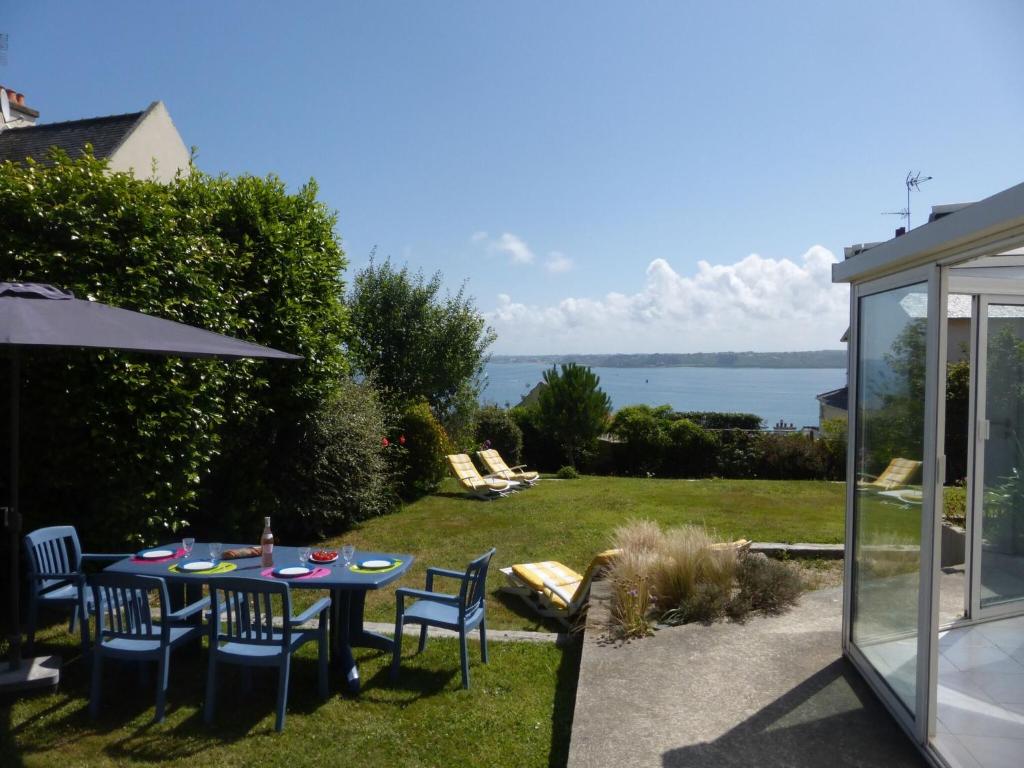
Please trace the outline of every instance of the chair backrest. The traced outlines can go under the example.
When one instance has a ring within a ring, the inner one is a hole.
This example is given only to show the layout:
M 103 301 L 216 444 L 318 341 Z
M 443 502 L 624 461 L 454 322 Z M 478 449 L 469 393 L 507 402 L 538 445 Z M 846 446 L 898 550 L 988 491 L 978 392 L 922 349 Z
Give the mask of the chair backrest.
M 291 640 L 291 627 L 289 621 L 292 613 L 289 587 L 287 583 L 240 577 L 219 578 L 210 584 L 211 609 L 210 636 L 211 649 L 216 647 L 221 641 L 255 645 L 289 645 Z M 281 621 L 276 638 L 274 622 L 275 614 L 274 597 L 281 597 Z
M 569 613 L 574 613 L 585 603 L 589 600 L 590 589 L 594 579 L 613 564 L 615 560 L 621 552 L 621 549 L 609 549 L 599 553 L 593 558 L 573 596 L 571 605 L 567 606 Z
M 507 464 L 505 463 L 496 449 L 487 449 L 476 452 L 490 472 L 498 474 L 509 471 Z
M 892 459 L 889 464 L 875 480 L 870 485 L 883 486 L 887 489 L 892 489 L 910 483 L 921 467 L 923 462 L 896 457 Z
M 157 576 L 103 572 L 89 576 L 88 581 L 93 591 L 94 603 L 97 607 L 97 642 L 118 638 L 131 639 L 152 639 L 167 631 L 167 607 L 169 603 L 166 582 Z M 149 599 L 154 592 L 158 598 L 160 624 L 154 623 Z
M 446 456 L 446 458 L 454 474 L 460 481 L 463 485 L 467 485 L 473 487 L 486 484 L 470 458 L 467 454 L 455 454 Z
M 470 614 L 483 607 L 486 594 L 486 579 L 490 561 L 497 549 L 491 548 L 488 552 L 472 561 L 468 566 L 460 589 L 459 600 L 460 611 L 464 616 Z
M 72 526 L 53 526 L 32 531 L 24 537 L 24 545 L 26 552 L 30 577 L 30 588 L 38 593 L 66 583 L 66 579 L 45 579 L 39 580 L 33 577 L 41 573 L 79 573 L 81 569 L 81 548 L 76 529 Z

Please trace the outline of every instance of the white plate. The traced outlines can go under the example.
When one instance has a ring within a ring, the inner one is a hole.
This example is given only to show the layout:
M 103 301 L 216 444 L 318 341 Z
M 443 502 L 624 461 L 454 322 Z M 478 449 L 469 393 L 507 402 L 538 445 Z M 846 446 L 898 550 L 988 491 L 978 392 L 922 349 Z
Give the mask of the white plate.
M 367 560 L 359 563 L 359 568 L 370 569 L 378 569 L 390 567 L 394 564 L 393 561 L 387 560 L 373 559 L 375 560 Z
M 207 561 L 194 561 L 183 564 L 180 568 L 187 571 L 203 571 L 213 569 L 215 566 L 213 562 Z
M 138 557 L 145 559 L 154 559 L 174 556 L 175 552 L 171 550 L 160 549 L 158 550 L 152 550 L 139 553 Z
M 304 575 L 311 573 L 311 569 L 299 566 L 289 567 L 276 569 L 273 573 L 276 575 L 286 577 L 294 577 Z

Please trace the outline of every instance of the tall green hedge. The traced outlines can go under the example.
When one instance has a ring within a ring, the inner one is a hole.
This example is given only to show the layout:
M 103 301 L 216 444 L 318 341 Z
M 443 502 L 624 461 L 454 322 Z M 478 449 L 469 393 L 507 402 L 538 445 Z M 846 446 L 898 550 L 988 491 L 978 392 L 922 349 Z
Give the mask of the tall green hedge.
M 105 163 L 88 156 L 75 160 L 55 151 L 50 164 L 0 164 L 0 280 L 49 282 L 74 291 L 75 295 L 188 323 L 303 355 L 302 362 L 185 360 L 116 352 L 68 350 L 30 353 L 24 363 L 22 504 L 27 526 L 63 521 L 75 523 L 89 544 L 105 546 L 173 538 L 187 520 L 198 534 L 258 536 L 264 514 L 276 515 L 286 529 L 304 468 L 317 463 L 298 456 L 317 442 L 308 438 L 346 367 L 341 346 L 346 330 L 342 275 L 346 262 L 335 233 L 335 215 L 317 200 L 313 181 L 292 195 L 276 177 L 214 178 L 196 171 L 167 185 L 109 171 Z

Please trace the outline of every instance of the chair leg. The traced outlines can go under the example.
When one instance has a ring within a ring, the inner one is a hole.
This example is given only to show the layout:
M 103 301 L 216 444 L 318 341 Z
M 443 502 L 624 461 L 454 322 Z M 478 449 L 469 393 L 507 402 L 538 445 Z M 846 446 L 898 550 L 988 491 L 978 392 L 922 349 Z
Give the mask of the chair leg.
M 291 653 L 285 655 L 280 668 L 276 720 L 276 731 L 282 732 L 284 727 L 289 684 Z
M 169 667 L 170 647 L 165 647 L 158 661 L 157 678 L 157 693 L 155 717 L 155 722 L 159 723 L 163 721 L 165 712 L 166 700 L 169 678 Z
M 204 704 L 204 720 L 206 724 L 211 724 L 213 720 L 215 704 L 216 688 L 215 682 L 216 676 L 216 656 L 214 651 L 211 647 L 209 658 L 207 679 L 206 694 Z
M 460 650 L 462 677 L 462 687 L 467 690 L 469 686 L 469 676 L 468 653 L 466 632 L 463 628 L 460 632 Z
M 486 622 L 485 618 L 482 618 L 479 626 L 481 647 L 481 657 L 484 664 L 488 664 L 488 653 L 486 631 Z
M 81 635 L 81 652 L 83 657 L 86 657 L 90 651 L 90 638 L 89 634 L 90 630 L 89 613 L 79 616 Z
M 92 663 L 92 674 L 91 689 L 89 709 L 90 716 L 94 719 L 98 716 L 101 693 L 101 676 L 102 658 L 101 653 L 97 652 L 93 654 Z
M 77 604 L 72 610 L 71 615 L 69 621 L 69 626 L 68 630 L 69 634 L 74 634 L 77 628 L 77 624 L 79 613 L 79 608 Z
M 318 652 L 319 678 L 318 682 L 320 695 L 322 699 L 327 699 L 329 695 L 328 680 L 328 662 L 329 658 L 328 643 L 328 634 L 326 624 L 322 623 L 320 629 L 320 634 L 318 646 Z
M 428 628 L 425 623 L 421 628 L 418 646 L 418 653 L 422 653 L 425 649 L 427 638 L 427 634 Z
M 390 673 L 390 680 L 396 681 L 399 675 L 401 654 L 403 635 L 403 622 L 400 619 L 396 620 L 393 649 L 392 661 Z

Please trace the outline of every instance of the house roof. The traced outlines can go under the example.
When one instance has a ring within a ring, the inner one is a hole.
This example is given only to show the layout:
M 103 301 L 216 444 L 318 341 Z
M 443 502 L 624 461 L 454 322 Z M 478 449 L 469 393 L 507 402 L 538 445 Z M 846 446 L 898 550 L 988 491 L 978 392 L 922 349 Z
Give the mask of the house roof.
M 98 158 L 108 158 L 118 149 L 153 106 L 145 111 L 16 128 L 0 132 L 0 161 L 23 162 L 28 156 L 41 163 L 48 163 L 48 149 L 55 146 L 65 150 L 73 159 L 82 156 L 87 143 L 92 145 L 94 155 Z
M 844 387 L 816 395 L 816 397 L 822 405 L 829 406 L 844 411 L 848 410 L 848 386 Z
M 1019 247 L 1024 241 L 1024 184 L 1019 184 L 981 201 L 961 206 L 949 206 L 953 211 L 939 211 L 941 216 L 898 237 L 862 250 L 850 249 L 845 260 L 832 266 L 833 282 L 857 283 L 917 266 L 933 263 L 955 263 L 974 256 L 990 254 Z

